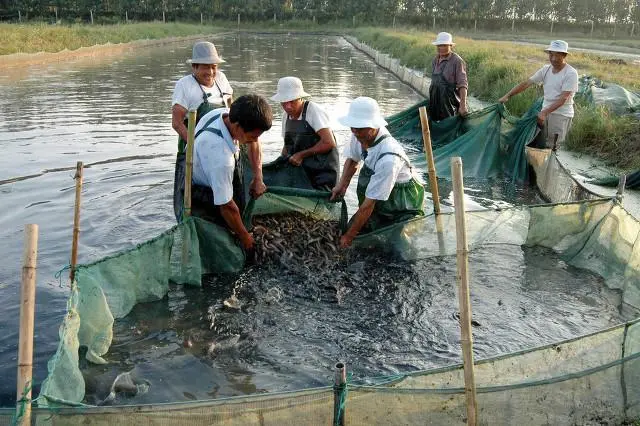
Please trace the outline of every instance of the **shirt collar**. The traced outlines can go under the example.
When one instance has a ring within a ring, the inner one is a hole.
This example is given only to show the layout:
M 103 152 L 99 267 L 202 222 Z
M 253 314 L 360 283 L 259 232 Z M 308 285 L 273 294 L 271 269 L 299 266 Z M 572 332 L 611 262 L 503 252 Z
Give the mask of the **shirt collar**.
M 214 122 L 214 126 L 220 130 L 227 145 L 233 154 L 236 154 L 239 150 L 238 144 L 234 141 L 227 127 L 224 122 L 223 117 L 224 114 L 228 114 L 228 109 L 225 113 L 221 114 L 219 118 Z

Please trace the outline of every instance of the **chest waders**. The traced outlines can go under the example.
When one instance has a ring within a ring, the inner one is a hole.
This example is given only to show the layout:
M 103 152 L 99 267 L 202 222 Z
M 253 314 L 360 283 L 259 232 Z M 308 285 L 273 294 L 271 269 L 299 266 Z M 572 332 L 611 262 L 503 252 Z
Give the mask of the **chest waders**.
M 303 160 L 302 165 L 313 187 L 317 189 L 321 189 L 332 188 L 336 185 L 339 171 L 339 160 L 337 148 L 334 148 L 326 154 L 318 154 L 307 157 Z M 309 124 L 306 120 L 306 114 L 309 103 L 305 102 L 303 109 L 301 120 L 286 119 L 284 143 L 288 155 L 292 155 L 299 152 L 306 150 L 314 146 L 321 138 Z
M 376 200 L 373 213 L 368 221 L 365 229 L 368 232 L 399 222 L 404 221 L 419 215 L 424 215 L 423 207 L 424 197 L 424 187 L 412 177 L 409 181 L 402 183 L 396 182 L 390 194 L 389 198 L 385 201 Z M 370 182 L 371 177 L 375 174 L 375 163 L 372 170 L 364 163 L 357 182 L 357 193 L 359 206 L 365 201 L 366 190 Z M 409 165 L 408 160 L 403 156 L 397 153 L 391 152 L 385 152 L 380 154 L 376 163 L 385 156 L 390 155 L 396 156 L 400 158 Z M 384 135 L 373 144 L 370 148 L 376 145 L 390 135 Z M 367 155 L 362 155 L 365 159 Z
M 448 59 L 438 72 L 436 72 L 437 62 L 432 71 L 431 84 L 429 88 L 429 105 L 428 109 L 430 118 L 435 121 L 439 121 L 448 117 L 455 115 L 460 105 L 460 100 L 457 93 L 456 84 L 448 82 L 445 78 L 443 72 L 451 64 Z
M 184 186 L 186 170 L 186 141 L 179 136 L 178 144 L 179 142 L 174 175 L 174 192 L 173 197 L 174 213 L 177 221 L 181 223 L 184 200 Z M 203 102 L 199 106 L 196 113 L 196 124 L 199 122 L 200 118 L 212 110 L 225 105 L 217 105 L 213 104 L 208 101 L 209 94 L 206 93 L 198 83 L 198 87 L 201 89 Z M 200 185 L 192 185 L 192 203 L 194 203 L 197 191 L 196 188 Z M 188 120 L 186 117 L 184 121 L 185 126 L 188 126 Z M 214 81 L 219 91 L 220 89 L 214 79 Z

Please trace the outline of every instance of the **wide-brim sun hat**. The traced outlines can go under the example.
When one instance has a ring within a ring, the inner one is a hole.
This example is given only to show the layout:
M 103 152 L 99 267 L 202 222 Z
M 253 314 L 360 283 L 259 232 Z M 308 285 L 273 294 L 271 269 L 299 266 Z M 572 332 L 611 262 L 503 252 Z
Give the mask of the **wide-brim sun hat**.
M 277 91 L 275 95 L 271 97 L 271 100 L 281 103 L 287 102 L 306 97 L 310 97 L 310 95 L 304 91 L 302 83 L 299 78 L 290 76 L 279 79 L 277 86 Z
M 453 41 L 452 35 L 450 33 L 444 32 L 440 32 L 437 36 L 435 41 L 432 42 L 432 45 L 449 45 L 454 46 L 455 44 Z
M 348 112 L 346 116 L 339 117 L 338 120 L 342 125 L 352 128 L 379 128 L 387 125 L 387 123 L 381 115 L 379 105 L 374 99 L 367 97 L 358 97 L 350 104 Z
M 226 62 L 219 56 L 216 48 L 214 44 L 210 42 L 202 41 L 194 44 L 192 52 L 192 58 L 187 60 L 186 62 L 193 65 L 200 64 L 217 64 Z
M 566 41 L 562 40 L 553 40 L 555 41 L 551 41 L 550 45 L 543 51 L 548 52 L 555 52 L 564 53 L 568 54 L 568 44 Z

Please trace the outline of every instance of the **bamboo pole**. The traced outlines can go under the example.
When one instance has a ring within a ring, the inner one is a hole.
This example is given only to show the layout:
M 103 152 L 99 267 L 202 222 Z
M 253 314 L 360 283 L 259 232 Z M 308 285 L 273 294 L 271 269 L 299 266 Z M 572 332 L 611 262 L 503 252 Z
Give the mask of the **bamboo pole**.
M 337 426 L 344 426 L 345 422 L 345 409 L 342 405 L 343 395 L 345 391 L 346 383 L 346 367 L 344 363 L 340 362 L 335 365 L 334 398 L 334 419 L 333 424 Z
M 453 184 L 457 242 L 457 268 L 456 279 L 458 288 L 459 300 L 461 335 L 465 385 L 465 392 L 467 412 L 467 425 L 473 426 L 477 425 L 477 415 L 476 392 L 474 372 L 473 343 L 471 328 L 471 312 L 468 269 L 468 249 L 465 214 L 463 181 L 462 162 L 461 157 L 451 157 L 451 168 Z
M 83 182 L 83 162 L 77 162 L 76 169 L 76 173 L 74 177 L 76 181 L 75 195 L 74 216 L 72 246 L 70 268 L 70 278 L 71 286 L 73 286 L 75 275 L 75 269 L 77 264 L 78 250 L 78 245 L 80 229 L 81 194 Z
M 436 172 L 432 148 L 430 132 L 426 109 L 424 106 L 419 108 L 420 117 L 422 129 L 423 141 L 424 149 L 427 161 L 429 181 L 433 199 L 434 207 L 434 214 L 440 214 L 440 209 L 439 192 Z
M 27 224 L 25 228 L 25 238 L 23 259 L 20 313 L 20 328 L 18 361 L 16 417 L 21 425 L 31 425 L 31 398 L 32 376 L 33 348 L 34 322 L 35 296 L 38 231 L 38 224 Z
M 186 162 L 185 179 L 184 202 L 184 218 L 191 216 L 192 199 L 192 195 L 191 191 L 192 187 L 193 152 L 196 113 L 195 109 L 188 112 L 188 136 L 187 141 Z

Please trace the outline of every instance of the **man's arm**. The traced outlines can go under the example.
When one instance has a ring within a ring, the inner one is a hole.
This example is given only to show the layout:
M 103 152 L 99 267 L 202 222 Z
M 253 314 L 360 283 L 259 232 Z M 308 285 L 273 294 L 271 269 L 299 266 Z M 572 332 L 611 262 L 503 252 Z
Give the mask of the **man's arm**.
M 172 127 L 184 141 L 187 141 L 187 136 L 188 132 L 187 128 L 184 123 L 188 110 L 182 106 L 178 104 L 174 104 L 172 108 Z
M 345 194 L 351 180 L 356 171 L 357 171 L 358 163 L 350 158 L 347 158 L 343 166 L 343 171 L 340 179 L 338 183 L 332 190 L 332 194 L 330 198 L 331 201 L 337 201 L 343 198 Z
M 253 174 L 253 178 L 250 184 L 250 195 L 254 198 L 258 198 L 266 192 L 266 186 L 263 181 L 261 153 L 261 146 L 259 141 L 248 144 L 247 152 Z
M 219 206 L 223 217 L 228 226 L 238 237 L 242 246 L 245 250 L 249 250 L 253 248 L 254 242 L 253 238 L 246 229 L 241 218 L 239 209 L 233 199 L 227 203 Z
M 353 217 L 351 226 L 347 231 L 340 239 L 340 247 L 345 248 L 351 245 L 353 240 L 358 234 L 362 228 L 368 221 L 375 207 L 376 200 L 368 198 L 367 197 Z
M 546 119 L 548 115 L 556 110 L 565 104 L 568 99 L 570 98 L 573 93 L 572 91 L 563 91 L 558 99 L 554 103 L 550 105 L 546 108 L 540 111 L 538 115 L 538 121 L 542 124 Z
M 533 84 L 530 80 L 525 80 L 517 85 L 513 88 L 506 94 L 497 101 L 500 103 L 506 103 L 511 97 L 516 95 L 522 92 L 528 88 Z
M 463 116 L 467 114 L 468 113 L 467 102 L 467 88 L 465 87 L 460 87 L 459 90 L 460 102 L 460 106 L 458 110 L 459 115 Z
M 309 148 L 292 155 L 289 160 L 292 165 L 300 166 L 305 158 L 315 155 L 322 154 L 326 154 L 336 147 L 336 143 L 333 134 L 329 128 L 323 128 L 316 133 L 320 136 L 320 140 L 316 144 Z

